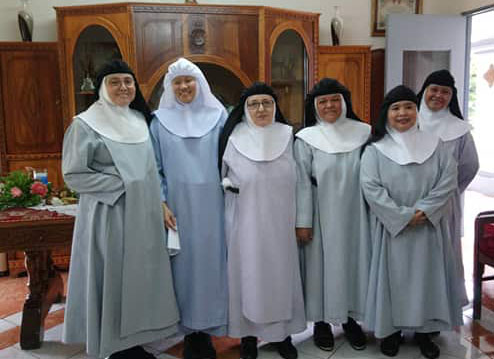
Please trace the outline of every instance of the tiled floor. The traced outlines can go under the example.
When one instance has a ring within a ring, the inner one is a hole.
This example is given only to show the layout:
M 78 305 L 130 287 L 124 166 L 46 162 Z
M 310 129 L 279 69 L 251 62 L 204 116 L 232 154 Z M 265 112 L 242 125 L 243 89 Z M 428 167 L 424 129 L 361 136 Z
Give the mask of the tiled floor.
M 471 319 L 472 309 L 467 309 L 464 314 L 465 325 L 454 332 L 444 332 L 435 340 L 441 346 L 441 359 L 485 359 L 494 358 L 494 312 L 484 307 L 481 321 L 475 322 Z M 293 340 L 299 352 L 299 359 L 318 359 L 387 358 L 380 353 L 377 341 L 370 335 L 367 349 L 360 351 L 353 350 L 345 340 L 341 328 L 337 327 L 334 329 L 335 339 L 335 349 L 330 352 L 325 352 L 318 349 L 312 343 L 312 329 L 308 328 L 305 332 L 293 336 Z M 61 343 L 62 324 L 58 324 L 45 332 L 44 343 L 40 349 L 27 351 L 21 350 L 18 343 L 0 350 L 0 359 L 92 359 L 85 354 L 83 345 L 67 345 Z M 145 344 L 145 349 L 154 354 L 161 359 L 173 359 L 180 356 L 181 349 L 180 336 L 151 343 Z M 234 359 L 239 357 L 238 348 L 238 340 L 226 339 L 217 340 L 219 359 Z M 422 358 L 419 351 L 412 338 L 411 333 L 407 333 L 405 342 L 401 347 L 397 358 L 409 359 Z M 6 331 L 18 336 L 18 316 L 14 315 L 0 320 L 0 332 Z M 259 359 L 280 359 L 275 349 L 268 344 L 260 343 Z M 51 312 L 59 317 L 55 320 L 63 320 L 59 313 L 63 314 L 63 309 L 58 306 Z
M 21 350 L 18 343 L 21 315 L 22 299 L 27 291 L 25 287 L 26 278 L 13 279 L 1 278 L 0 284 L 0 359 L 31 359 L 35 358 L 58 359 L 91 359 L 85 353 L 83 345 L 66 345 L 61 343 L 61 338 L 64 304 L 57 304 L 52 307 L 45 324 L 45 339 L 41 349 L 29 351 Z M 472 308 L 464 312 L 465 325 L 453 332 L 443 332 L 435 341 L 441 346 L 441 359 L 494 359 L 494 281 L 484 283 L 482 299 L 483 305 L 481 321 L 472 321 Z M 345 340 L 341 329 L 337 326 L 334 330 L 336 342 L 335 349 L 329 353 L 317 349 L 312 342 L 312 329 L 308 328 L 305 332 L 293 336 L 293 340 L 299 352 L 299 359 L 330 359 L 373 358 L 389 359 L 380 353 L 378 342 L 370 335 L 367 349 L 362 351 L 354 351 Z M 463 240 L 463 254 L 465 265 L 465 275 L 469 297 L 472 298 L 472 283 L 471 279 L 473 251 L 473 227 L 475 215 L 480 211 L 494 208 L 494 198 L 482 196 L 469 190 L 466 197 L 465 218 L 465 236 Z M 144 348 L 161 359 L 175 359 L 181 356 L 182 347 L 181 338 L 177 337 L 146 344 Z M 218 352 L 218 359 L 239 359 L 239 341 L 234 339 L 221 338 L 214 341 Z M 397 358 L 414 359 L 423 358 L 408 332 Z M 268 344 L 260 343 L 259 359 L 280 359 L 275 349 Z M 494 269 L 487 269 L 486 274 L 493 275 Z M 8 289 L 4 284 L 9 283 Z

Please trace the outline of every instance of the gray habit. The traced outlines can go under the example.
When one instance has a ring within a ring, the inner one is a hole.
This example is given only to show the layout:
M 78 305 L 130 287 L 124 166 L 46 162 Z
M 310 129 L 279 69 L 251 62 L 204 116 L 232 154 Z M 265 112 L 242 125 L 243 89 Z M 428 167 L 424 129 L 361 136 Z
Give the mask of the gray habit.
M 85 342 L 88 354 L 104 358 L 114 352 L 171 335 L 177 331 L 178 313 L 172 282 L 170 263 L 165 244 L 166 238 L 159 194 L 160 190 L 154 155 L 150 139 L 142 143 L 132 144 L 118 143 L 99 135 L 77 117 L 66 132 L 64 140 L 62 169 L 66 183 L 81 195 L 74 230 L 63 338 L 65 342 Z
M 457 278 L 459 282 L 459 287 L 462 305 L 468 305 L 468 299 L 465 288 L 464 273 L 461 242 L 462 234 L 463 212 L 463 193 L 475 176 L 479 168 L 478 156 L 473 138 L 470 132 L 462 136 L 453 140 L 445 142 L 446 147 L 452 153 L 458 164 L 458 186 L 453 195 L 453 205 L 450 222 L 452 243 L 456 258 L 457 272 Z
M 304 289 L 307 320 L 312 321 L 323 321 L 336 324 L 345 323 L 349 316 L 357 320 L 363 320 L 370 264 L 370 256 L 371 246 L 368 227 L 368 220 L 359 180 L 360 162 L 360 148 L 344 153 L 329 154 L 315 148 L 299 138 L 295 142 L 295 158 L 297 162 L 297 228 L 313 228 L 313 240 L 302 247 L 302 278 Z
M 369 329 L 374 331 L 377 338 L 383 338 L 398 330 L 412 330 L 418 332 L 428 332 L 450 330 L 455 326 L 462 324 L 462 315 L 457 285 L 454 254 L 449 235 L 449 212 L 451 208 L 451 198 L 457 186 L 457 163 L 441 141 L 432 155 L 422 164 L 399 165 L 383 155 L 374 145 L 369 145 L 364 152 L 361 163 L 361 184 L 366 199 L 370 207 L 370 219 L 373 247 L 366 311 L 366 324 Z M 424 211 L 429 221 L 424 224 L 412 227 L 407 226 L 416 209 Z
M 241 154 L 229 141 L 223 157 L 222 175 L 229 178 L 235 187 L 239 188 L 238 194 L 227 190 L 225 194 L 225 221 L 228 255 L 229 307 L 229 337 L 256 336 L 270 342 L 282 341 L 289 335 L 305 330 L 306 324 L 295 234 L 295 196 L 296 174 L 291 141 L 281 156 L 271 161 L 254 161 Z

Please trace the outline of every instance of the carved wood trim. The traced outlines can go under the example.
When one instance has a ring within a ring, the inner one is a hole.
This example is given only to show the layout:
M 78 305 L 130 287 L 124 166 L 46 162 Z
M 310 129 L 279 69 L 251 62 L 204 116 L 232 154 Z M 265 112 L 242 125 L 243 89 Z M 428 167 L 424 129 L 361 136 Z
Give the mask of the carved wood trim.
M 6 155 L 7 160 L 29 160 L 50 159 L 61 159 L 62 155 L 60 151 L 55 153 L 45 153 L 27 154 Z
M 370 54 L 370 50 L 371 46 L 348 46 L 344 45 L 346 46 L 319 46 L 319 53 L 323 53 L 323 54 L 327 53 L 332 54 L 364 54 L 364 55 L 368 53 Z
M 0 171 L 3 175 L 8 172 L 8 164 L 6 156 L 7 151 L 6 140 L 6 134 L 4 110 L 3 101 L 3 90 L 1 85 L 0 87 L 0 102 Z M 0 74 L 3 73 L 1 57 L 2 56 L 0 53 Z
M 119 13 L 126 12 L 129 6 L 129 3 L 115 3 L 113 4 L 87 5 L 71 6 L 54 7 L 58 18 L 60 16 L 75 15 L 83 15 L 104 14 Z
M 272 7 L 263 7 L 266 11 L 265 13 L 267 17 L 283 18 L 299 20 L 308 21 L 318 21 L 319 17 L 320 17 L 320 13 L 307 12 L 295 10 L 284 9 Z
M 266 73 L 266 69 L 271 67 L 270 66 L 266 67 L 266 51 L 263 49 L 266 49 L 266 26 L 265 9 L 263 8 L 259 11 L 258 28 L 258 38 L 259 60 L 259 81 L 266 82 L 266 80 L 270 75 Z
M 15 52 L 24 51 L 32 52 L 37 51 L 50 51 L 57 50 L 58 46 L 58 42 L 0 42 L 0 51 L 17 51 Z
M 131 5 L 133 12 L 154 12 L 161 13 L 159 12 L 188 14 L 205 14 L 228 15 L 257 15 L 259 11 L 262 7 L 256 6 L 217 5 L 207 5 L 181 4 L 176 4 L 172 5 L 166 4 L 137 4 L 131 3 Z

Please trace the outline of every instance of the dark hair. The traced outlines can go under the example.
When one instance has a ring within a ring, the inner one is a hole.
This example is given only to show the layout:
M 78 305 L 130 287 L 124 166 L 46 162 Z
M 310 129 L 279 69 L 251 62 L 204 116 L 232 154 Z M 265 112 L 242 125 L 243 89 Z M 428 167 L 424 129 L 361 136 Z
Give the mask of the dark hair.
M 365 147 L 371 143 L 376 142 L 383 138 L 387 134 L 386 126 L 388 114 L 389 107 L 394 103 L 401 101 L 411 101 L 417 105 L 418 99 L 414 92 L 409 88 L 403 85 L 399 85 L 394 88 L 387 93 L 380 108 L 379 116 L 374 125 L 372 129 L 372 133 L 369 139 L 362 148 L 362 153 Z
M 239 103 L 234 108 L 229 115 L 222 130 L 219 141 L 218 165 L 221 172 L 222 159 L 228 142 L 228 139 L 236 126 L 241 122 L 244 114 L 244 106 L 248 97 L 255 95 L 270 95 L 274 99 L 276 108 L 275 121 L 286 124 L 287 123 L 277 103 L 277 96 L 272 87 L 262 82 L 255 82 L 249 87 L 245 89 L 240 96 Z
M 457 96 L 457 90 L 455 86 L 455 80 L 451 73 L 447 70 L 443 69 L 443 70 L 436 71 L 429 74 L 424 83 L 421 89 L 417 95 L 418 99 L 418 107 L 420 108 L 422 98 L 424 94 L 427 87 L 432 84 L 442 86 L 446 86 L 452 88 L 452 95 L 451 100 L 448 106 L 452 114 L 457 117 L 463 120 L 463 116 L 460 109 Z
M 316 111 L 314 101 L 316 97 L 323 95 L 335 94 L 338 93 L 342 95 L 346 105 L 347 113 L 344 115 L 348 118 L 360 121 L 359 117 L 355 114 L 352 107 L 350 91 L 346 87 L 336 80 L 331 78 L 324 78 L 315 84 L 311 91 L 307 95 L 305 101 L 305 122 L 304 127 L 313 126 L 317 124 Z
M 135 75 L 127 63 L 121 60 L 112 60 L 104 64 L 99 70 L 96 77 L 95 96 L 95 101 L 99 100 L 99 91 L 103 80 L 105 76 L 112 74 L 119 73 L 124 73 L 132 75 L 133 79 L 134 79 L 136 91 L 134 100 L 129 104 L 129 107 L 143 114 L 148 125 L 149 126 L 153 117 L 153 115 L 146 102 L 141 92 Z

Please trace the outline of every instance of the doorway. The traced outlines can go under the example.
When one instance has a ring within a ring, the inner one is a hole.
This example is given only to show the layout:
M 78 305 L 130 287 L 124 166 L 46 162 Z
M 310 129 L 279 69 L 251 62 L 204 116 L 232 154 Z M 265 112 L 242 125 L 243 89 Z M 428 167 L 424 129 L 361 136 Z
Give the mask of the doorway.
M 477 175 L 465 192 L 464 203 L 464 235 L 462 243 L 466 285 L 469 299 L 473 300 L 473 279 L 474 223 L 475 217 L 480 211 L 494 210 L 494 117 L 494 26 L 494 5 L 465 15 L 467 16 L 467 21 L 469 37 L 469 55 L 467 52 L 467 84 L 465 93 L 466 117 L 473 126 L 472 134 L 474 138 L 479 158 L 480 168 Z M 486 267 L 486 271 L 494 272 Z

